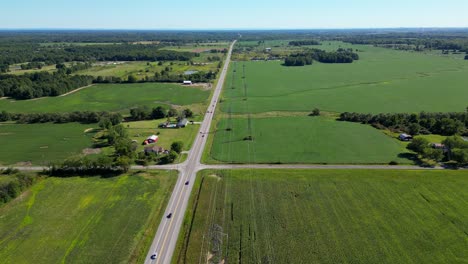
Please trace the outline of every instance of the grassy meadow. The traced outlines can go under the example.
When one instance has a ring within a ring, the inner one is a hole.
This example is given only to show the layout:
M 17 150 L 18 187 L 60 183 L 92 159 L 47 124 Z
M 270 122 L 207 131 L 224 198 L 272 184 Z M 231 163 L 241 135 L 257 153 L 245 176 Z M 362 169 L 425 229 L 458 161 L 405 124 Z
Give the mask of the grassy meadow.
M 408 152 L 399 141 L 370 126 L 346 122 L 339 122 L 332 119 L 321 117 L 281 117 L 277 118 L 252 118 L 250 123 L 247 118 L 222 119 L 218 124 L 210 154 L 213 159 L 224 162 L 241 163 L 341 163 L 354 163 L 367 164 L 372 163 L 387 164 L 391 161 L 396 161 L 400 163 L 410 163 L 411 161 L 403 157 Z M 253 135 L 253 141 L 243 139 L 249 135 Z M 233 130 L 228 131 L 229 127 Z M 249 130 L 250 125 L 251 134 Z
M 273 111 L 309 111 L 316 107 L 324 111 L 337 112 L 361 112 L 365 113 L 437 111 L 463 111 L 466 107 L 468 72 L 468 62 L 452 56 L 441 56 L 430 53 L 405 52 L 362 45 L 354 45 L 333 42 L 316 47 L 322 49 L 335 50 L 339 47 L 357 49 L 361 59 L 351 64 L 326 64 L 315 62 L 312 66 L 296 67 L 283 67 L 281 61 L 263 62 L 232 62 L 225 86 L 224 94 L 225 102 L 221 110 L 236 113 L 255 113 Z M 244 106 L 247 99 L 249 107 Z
M 176 181 L 176 172 L 155 172 L 150 174 L 127 175 L 111 178 L 78 178 L 49 178 L 39 182 L 21 196 L 0 208 L 0 258 L 2 263 L 134 263 L 141 262 L 146 253 L 162 215 L 170 193 Z
M 462 171 L 395 171 L 373 170 L 233 170 L 229 171 L 202 171 L 198 177 L 183 226 L 173 263 L 223 262 L 228 263 L 438 263 L 465 263 L 468 256 L 467 246 L 468 208 L 466 204 L 468 197 L 468 175 Z
M 81 154 L 83 149 L 92 147 L 93 132 L 85 132 L 87 129 L 96 127 L 96 124 L 84 125 L 76 123 L 60 124 L 20 124 L 0 123 L 0 165 L 7 165 L 19 163 L 41 165 L 45 165 L 49 163 L 63 160 L 74 155 Z
M 133 107 L 145 105 L 151 107 L 162 105 L 167 107 L 171 105 L 186 105 L 204 103 L 210 95 L 210 91 L 194 87 L 187 87 L 177 84 L 149 83 L 139 83 L 137 84 L 109 84 L 95 85 L 65 96 L 53 97 L 46 97 L 37 99 L 16 101 L 17 100 L 4 99 L 0 100 L 0 109 L 12 112 L 61 112 L 84 111 L 120 111 L 129 109 Z

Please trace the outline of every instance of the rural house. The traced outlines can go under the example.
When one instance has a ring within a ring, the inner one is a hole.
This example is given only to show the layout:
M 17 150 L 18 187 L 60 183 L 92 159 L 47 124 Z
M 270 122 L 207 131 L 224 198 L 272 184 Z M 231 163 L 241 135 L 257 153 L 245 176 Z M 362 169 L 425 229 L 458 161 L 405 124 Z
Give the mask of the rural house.
M 158 146 L 147 146 L 149 147 L 145 147 L 144 150 L 145 154 L 153 153 L 158 154 L 163 153 L 165 151 L 162 147 Z
M 177 125 L 178 128 L 183 128 L 187 126 L 188 122 L 189 121 L 185 118 L 184 118 L 180 120 Z

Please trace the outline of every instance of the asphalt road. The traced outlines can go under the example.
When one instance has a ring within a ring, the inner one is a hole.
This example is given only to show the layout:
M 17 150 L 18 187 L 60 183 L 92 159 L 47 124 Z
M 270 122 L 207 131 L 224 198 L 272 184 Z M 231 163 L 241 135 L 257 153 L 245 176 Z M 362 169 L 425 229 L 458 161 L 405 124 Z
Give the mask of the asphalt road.
M 222 71 L 206 114 L 202 123 L 198 134 L 191 149 L 187 160 L 182 164 L 176 166 L 180 173 L 167 207 L 149 251 L 146 258 L 145 263 L 170 263 L 180 231 L 190 195 L 197 172 L 200 170 L 201 164 L 200 162 L 206 142 L 220 94 L 227 74 L 233 47 L 236 41 L 234 41 L 231 45 Z M 157 254 L 157 258 L 153 260 L 150 258 L 152 254 Z M 171 214 L 170 219 L 168 216 Z

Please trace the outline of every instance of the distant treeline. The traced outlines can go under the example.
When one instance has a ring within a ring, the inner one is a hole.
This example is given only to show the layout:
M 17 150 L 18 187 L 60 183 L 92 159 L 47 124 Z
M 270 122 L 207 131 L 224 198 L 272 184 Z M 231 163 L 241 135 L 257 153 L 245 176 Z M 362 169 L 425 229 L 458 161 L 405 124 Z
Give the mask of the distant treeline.
M 7 181 L 1 184 L 0 185 L 0 206 L 14 199 L 18 196 L 25 190 L 31 186 L 35 183 L 37 178 L 34 176 L 29 175 L 17 174 L 11 181 Z M 13 169 L 7 169 L 6 171 L 2 171 L 2 174 L 10 174 L 10 172 L 14 174 L 18 173 Z
M 329 52 L 322 50 L 316 49 L 312 49 L 308 50 L 303 53 L 293 54 L 289 55 L 285 60 L 284 65 L 287 66 L 298 66 L 311 65 L 314 60 L 324 63 L 351 63 L 355 60 L 359 60 L 359 56 L 356 52 L 355 54 L 352 49 L 343 49 L 339 48 L 336 52 Z
M 405 132 L 412 135 L 423 134 L 438 134 L 448 136 L 459 134 L 466 135 L 468 134 L 468 108 L 466 112 L 436 113 L 427 113 L 425 112 L 409 114 L 411 113 L 402 113 L 380 114 L 374 115 L 370 114 L 352 113 L 346 112 L 341 114 L 339 120 L 342 121 L 356 122 L 366 124 L 370 124 L 378 128 L 386 128 L 394 131 Z
M 90 76 L 70 76 L 60 71 L 54 73 L 42 72 L 38 72 L 30 74 L 18 75 L 0 75 L 0 97 L 7 96 L 19 100 L 37 98 L 47 96 L 57 96 L 71 91 L 80 87 L 83 87 L 91 84 L 94 78 Z
M 103 112 L 83 111 L 81 112 L 79 111 L 67 113 L 10 113 L 6 111 L 0 111 L 0 122 L 11 121 L 15 121 L 22 124 L 47 123 L 51 122 L 54 123 L 65 123 L 76 122 L 88 124 L 97 123 L 104 119 L 109 120 L 113 124 L 111 125 L 116 125 L 122 122 L 123 118 L 120 113 Z
M 321 43 L 315 40 L 301 40 L 299 41 L 290 41 L 289 44 L 291 46 L 299 46 L 316 45 L 321 45 Z
M 416 47 L 421 47 L 425 49 L 446 50 L 451 50 L 468 52 L 468 34 L 462 38 L 458 36 L 447 36 L 443 38 L 437 37 L 425 37 L 420 35 L 408 34 L 401 35 L 381 34 L 376 34 L 372 35 L 358 35 L 344 38 L 343 41 L 354 44 L 382 45 L 412 45 Z

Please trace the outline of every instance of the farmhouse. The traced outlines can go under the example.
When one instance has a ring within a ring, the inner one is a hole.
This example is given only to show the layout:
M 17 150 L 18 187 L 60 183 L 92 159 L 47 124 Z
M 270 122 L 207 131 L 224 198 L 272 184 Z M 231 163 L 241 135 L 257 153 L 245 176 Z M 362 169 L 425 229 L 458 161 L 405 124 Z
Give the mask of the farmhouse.
M 177 123 L 177 127 L 179 128 L 183 128 L 187 126 L 188 122 L 189 121 L 185 118 L 183 119 L 182 119 Z
M 440 143 L 431 143 L 431 147 L 435 149 L 445 149 L 445 145 Z
M 145 147 L 144 150 L 145 154 L 152 153 L 159 154 L 164 152 L 165 151 L 164 148 L 163 148 L 159 146 L 147 146 L 149 147 Z
M 184 80 L 186 81 L 183 81 L 183 85 L 192 85 L 192 81 L 188 80 Z
M 402 141 L 409 141 L 413 139 L 414 138 L 410 135 L 403 133 L 399 135 L 399 139 Z

